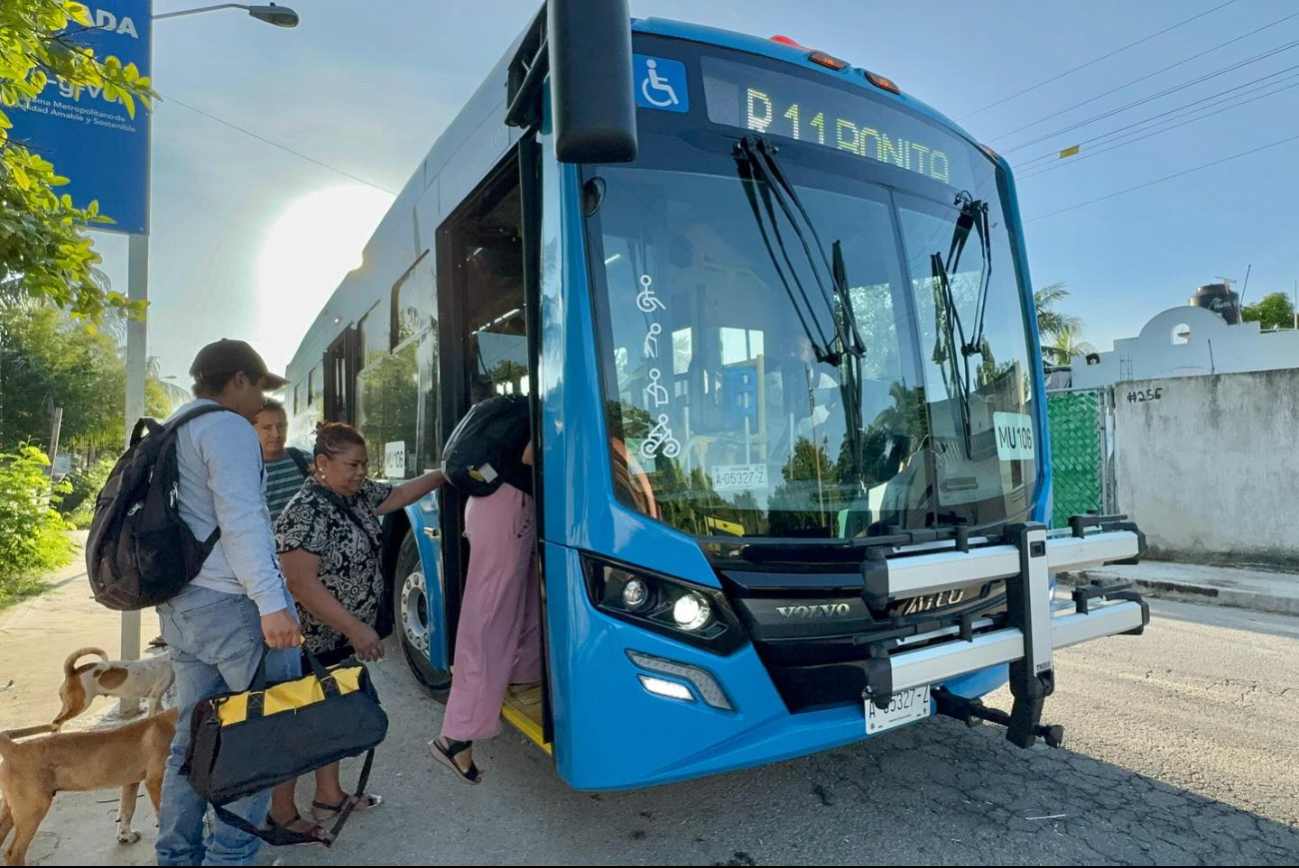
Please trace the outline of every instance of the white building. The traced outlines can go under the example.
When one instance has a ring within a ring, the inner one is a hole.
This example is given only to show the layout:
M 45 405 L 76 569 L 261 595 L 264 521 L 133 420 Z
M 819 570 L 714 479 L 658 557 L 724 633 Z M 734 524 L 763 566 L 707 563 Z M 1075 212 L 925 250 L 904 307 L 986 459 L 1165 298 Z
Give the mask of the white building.
M 1299 330 L 1262 332 L 1259 323 L 1228 324 L 1218 315 L 1202 307 L 1185 306 L 1167 310 L 1152 318 L 1137 337 L 1115 341 L 1113 351 L 1087 357 L 1079 355 L 1072 360 L 1071 387 L 1075 389 L 1096 388 L 1124 381 L 1299 368 Z

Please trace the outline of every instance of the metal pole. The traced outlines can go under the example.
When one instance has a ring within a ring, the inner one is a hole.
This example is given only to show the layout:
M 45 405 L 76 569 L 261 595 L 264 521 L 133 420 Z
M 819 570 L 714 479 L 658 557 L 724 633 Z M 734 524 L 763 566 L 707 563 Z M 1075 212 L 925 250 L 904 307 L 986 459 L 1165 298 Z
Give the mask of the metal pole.
M 128 321 L 127 342 L 126 435 L 128 442 L 136 422 L 145 415 L 147 364 L 147 306 L 138 317 Z M 130 302 L 148 302 L 149 239 L 148 235 L 132 235 L 129 240 L 128 259 L 128 291 Z M 123 612 L 121 626 L 121 660 L 138 660 L 141 654 L 140 631 L 141 627 L 140 612 Z
M 50 460 L 50 475 L 51 487 L 53 486 L 56 469 L 56 463 L 61 432 L 61 428 L 63 415 L 63 408 L 56 407 L 53 413 L 53 417 L 50 446 L 49 454 Z
M 153 20 L 161 20 L 232 8 L 249 11 L 249 6 L 244 4 L 232 3 L 221 4 L 187 10 L 153 15 Z

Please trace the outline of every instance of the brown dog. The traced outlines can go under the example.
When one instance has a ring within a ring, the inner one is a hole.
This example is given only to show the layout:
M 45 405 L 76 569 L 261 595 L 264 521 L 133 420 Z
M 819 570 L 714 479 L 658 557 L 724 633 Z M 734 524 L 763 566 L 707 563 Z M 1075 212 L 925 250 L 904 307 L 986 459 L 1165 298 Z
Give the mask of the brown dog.
M 84 792 L 115 787 L 121 787 L 117 839 L 122 844 L 136 843 L 141 836 L 130 829 L 140 785 L 143 781 L 157 814 L 165 766 L 176 728 L 178 713 L 175 709 L 114 729 L 54 735 L 29 741 L 16 742 L 7 734 L 0 734 L 0 798 L 0 846 L 13 830 L 15 837 L 5 855 L 6 865 L 24 865 L 27 851 L 57 792 Z
M 174 677 L 169 652 L 135 661 L 110 662 L 105 652 L 97 648 L 82 648 L 70 655 L 64 663 L 64 680 L 59 689 L 63 707 L 53 724 L 58 727 L 83 713 L 97 696 L 110 696 L 123 699 L 148 700 L 148 714 L 155 715 L 161 711 L 163 696 L 173 683 Z M 100 662 L 77 665 L 80 658 L 91 655 L 99 657 Z

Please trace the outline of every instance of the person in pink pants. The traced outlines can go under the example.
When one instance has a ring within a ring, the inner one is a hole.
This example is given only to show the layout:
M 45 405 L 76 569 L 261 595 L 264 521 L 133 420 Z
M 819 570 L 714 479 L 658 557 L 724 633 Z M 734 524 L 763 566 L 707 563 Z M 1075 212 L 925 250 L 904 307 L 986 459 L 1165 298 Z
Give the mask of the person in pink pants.
M 535 506 L 530 493 L 532 454 L 530 443 L 524 450 L 518 467 L 504 471 L 505 482 L 490 496 L 469 498 L 464 523 L 470 544 L 470 559 L 455 651 L 455 670 L 441 737 L 430 744 L 433 757 L 471 784 L 481 783 L 482 775 L 472 760 L 472 742 L 499 734 L 502 705 L 509 688 L 534 685 L 541 680 L 541 659 Z

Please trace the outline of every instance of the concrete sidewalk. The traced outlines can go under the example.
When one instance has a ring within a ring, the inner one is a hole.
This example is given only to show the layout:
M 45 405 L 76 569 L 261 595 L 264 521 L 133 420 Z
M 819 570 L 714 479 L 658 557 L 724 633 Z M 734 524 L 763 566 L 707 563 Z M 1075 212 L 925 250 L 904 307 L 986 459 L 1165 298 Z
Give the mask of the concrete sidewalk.
M 120 656 L 121 616 L 94 603 L 80 549 L 73 563 L 50 578 L 50 591 L 0 611 L 0 730 L 16 729 L 51 722 L 62 707 L 58 692 L 66 655 L 84 647 L 100 647 L 112 658 Z M 144 798 L 137 812 L 134 827 L 145 835 L 146 841 L 130 847 L 117 846 L 113 838 L 118 798 L 116 791 L 61 794 L 33 843 L 27 859 L 31 865 L 70 862 L 74 864 L 139 865 L 155 864 L 151 842 L 155 833 L 153 810 Z M 64 731 L 78 731 L 116 723 L 117 700 L 99 697 L 85 714 L 67 724 Z M 143 612 L 141 634 L 147 640 L 157 633 L 156 616 Z M 84 545 L 86 533 L 74 534 L 79 545 Z
M 1061 580 L 1068 584 L 1078 584 L 1098 580 L 1106 582 L 1127 581 L 1135 583 L 1137 589 L 1152 596 L 1206 604 L 1219 605 L 1287 615 L 1299 615 L 1299 574 L 1216 567 L 1156 561 L 1147 561 L 1137 565 L 1125 566 L 1119 565 L 1062 575 Z
M 52 721 L 62 706 L 57 692 L 63 676 L 62 667 L 67 655 L 83 647 L 101 647 L 113 660 L 119 656 L 121 615 L 95 604 L 91 593 L 80 548 L 74 562 L 50 578 L 50 591 L 0 611 L 0 692 L 0 730 L 21 728 Z M 81 729 L 115 705 L 115 700 L 99 698 L 83 718 L 69 724 L 69 729 Z M 151 613 L 142 613 L 142 633 L 150 640 L 157 632 L 156 617 Z M 86 533 L 80 532 L 75 535 L 79 546 L 84 544 Z

